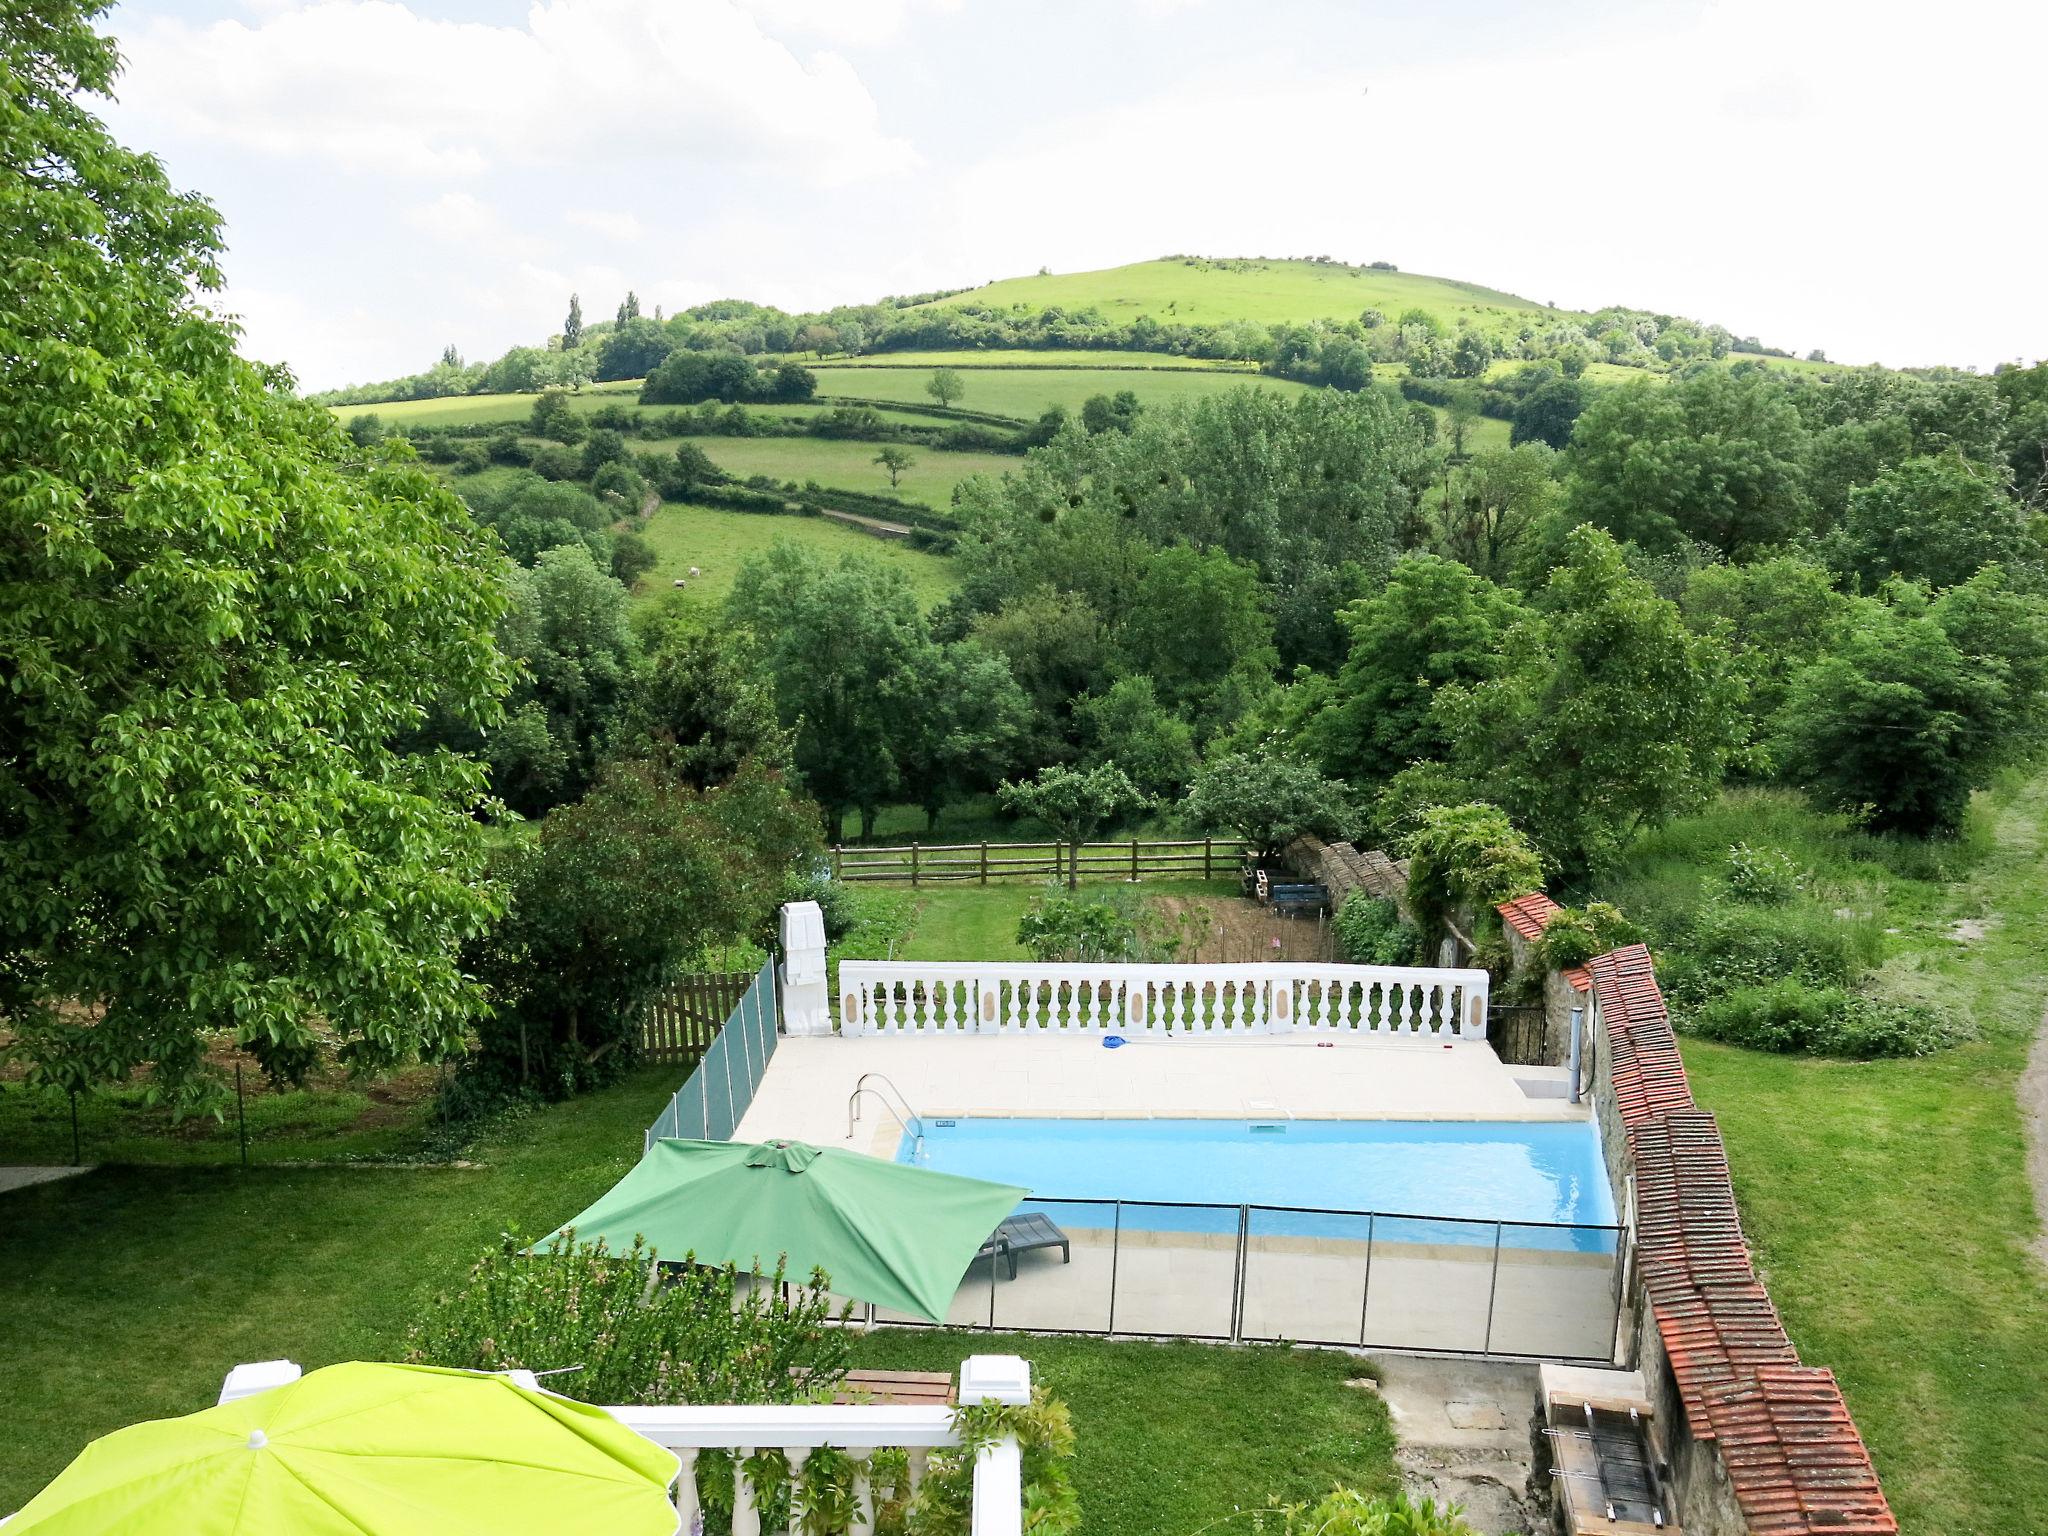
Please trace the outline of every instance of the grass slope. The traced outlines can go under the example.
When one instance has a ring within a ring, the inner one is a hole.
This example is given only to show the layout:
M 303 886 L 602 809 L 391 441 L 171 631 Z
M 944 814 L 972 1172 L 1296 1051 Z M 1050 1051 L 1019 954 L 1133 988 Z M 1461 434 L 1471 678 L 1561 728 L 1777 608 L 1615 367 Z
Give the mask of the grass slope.
M 2047 776 L 2036 774 L 1979 797 L 1964 846 L 1936 851 L 1959 869 L 1953 882 L 1924 866 L 1929 850 L 1840 834 L 1781 795 L 1731 795 L 1715 810 L 1648 839 L 1612 890 L 1631 911 L 1694 898 L 1710 866 L 1737 839 L 1784 847 L 1821 878 L 1826 897 L 1889 933 L 1884 973 L 1897 987 L 1943 997 L 1970 1012 L 1982 1039 L 1930 1059 L 1863 1063 L 1768 1055 L 1687 1038 L 1682 1048 L 1698 1101 L 1720 1118 L 1749 1242 L 1802 1357 L 1836 1370 L 1905 1531 L 1943 1536 L 1982 1536 L 2040 1528 L 2048 1489 L 2048 1280 L 2026 1250 L 2039 1228 L 2026 1179 L 2016 1081 L 2048 1000 Z M 1984 938 L 1960 943 L 1951 926 L 1964 918 L 1987 924 Z
M 950 505 L 953 486 L 972 474 L 1000 474 L 1020 467 L 1023 460 L 1017 455 L 928 449 L 917 444 L 903 445 L 913 461 L 893 492 L 886 472 L 874 462 L 883 444 L 808 437 L 749 437 L 703 436 L 690 438 L 718 467 L 741 480 L 763 474 L 779 482 L 816 480 L 821 486 L 842 488 L 869 494 L 894 495 L 941 511 Z M 670 455 L 682 439 L 634 439 L 634 451 Z
M 643 534 L 657 550 L 657 564 L 636 590 L 638 594 L 709 606 L 722 602 L 746 557 L 764 552 L 780 539 L 801 544 L 832 560 L 851 553 L 904 571 L 923 606 L 929 608 L 944 600 L 954 590 L 951 562 L 942 556 L 917 550 L 903 542 L 883 540 L 827 519 L 757 514 L 683 504 L 664 504 L 650 520 Z M 678 594 L 672 585 L 676 579 L 687 579 L 688 586 Z M 693 564 L 703 573 L 694 579 L 686 575 Z
M 1515 295 L 1456 280 L 1334 264 L 1277 260 L 1221 261 L 1189 258 L 1150 261 L 1094 271 L 1005 279 L 941 300 L 936 304 L 1036 311 L 1055 306 L 1071 311 L 1095 308 L 1107 319 L 1125 322 L 1146 314 L 1167 323 L 1216 324 L 1243 319 L 1262 324 L 1355 319 L 1366 309 L 1378 309 L 1392 320 L 1411 307 L 1428 311 L 1448 328 L 1464 315 L 1476 323 L 1510 316 L 1544 318 L 1567 314 Z
M 1033 420 L 1055 403 L 1076 413 L 1089 396 L 1130 390 L 1147 406 L 1217 394 L 1234 388 L 1257 387 L 1293 394 L 1310 387 L 1295 382 L 1230 371 L 1050 367 L 1034 364 L 1022 367 L 959 368 L 965 390 L 956 403 L 962 409 Z M 930 373 L 914 369 L 827 366 L 816 370 L 820 393 L 875 400 L 915 402 L 928 399 L 924 391 Z M 982 353 L 989 358 L 1062 356 L 1056 353 Z
M 360 415 L 375 415 L 387 428 L 513 424 L 526 426 L 539 396 L 533 393 L 499 393 L 327 408 L 344 423 Z M 638 403 L 639 380 L 598 386 L 565 396 L 571 408 L 586 415 L 607 407 L 621 407 L 636 415 L 696 409 L 692 407 L 643 406 Z M 748 403 L 749 413 L 807 418 L 830 408 L 824 404 Z M 883 409 L 886 419 L 929 426 L 944 420 L 925 412 Z M 920 375 L 919 392 L 913 403 L 930 405 L 929 397 L 922 394 L 924 375 Z

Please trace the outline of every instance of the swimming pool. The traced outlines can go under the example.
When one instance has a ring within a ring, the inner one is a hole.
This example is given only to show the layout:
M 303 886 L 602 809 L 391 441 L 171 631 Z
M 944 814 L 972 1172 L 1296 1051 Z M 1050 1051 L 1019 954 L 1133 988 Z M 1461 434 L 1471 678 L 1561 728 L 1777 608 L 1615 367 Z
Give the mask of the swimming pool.
M 1611 1248 L 1611 1236 L 1591 1229 L 1612 1227 L 1615 1212 L 1593 1123 L 1371 1121 L 1117 1120 L 1016 1118 L 926 1119 L 923 1140 L 906 1132 L 896 1158 L 949 1172 L 1025 1185 L 1056 1220 L 1170 1231 L 1221 1232 L 1236 1229 L 1239 1207 L 1257 1207 L 1251 1221 L 1260 1234 L 1345 1237 L 1364 1224 L 1346 1213 L 1380 1213 L 1380 1239 L 1438 1242 L 1495 1242 L 1495 1223 L 1510 1224 L 1501 1242 L 1538 1247 Z

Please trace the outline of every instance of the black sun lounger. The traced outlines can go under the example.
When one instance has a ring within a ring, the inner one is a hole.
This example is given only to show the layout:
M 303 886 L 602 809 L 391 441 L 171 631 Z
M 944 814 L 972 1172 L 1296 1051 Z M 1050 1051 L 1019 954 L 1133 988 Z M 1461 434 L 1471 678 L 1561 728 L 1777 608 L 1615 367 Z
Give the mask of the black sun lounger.
M 1032 1213 L 1014 1216 L 1005 1220 L 978 1252 L 977 1258 L 1007 1258 L 1010 1279 L 1016 1279 L 1018 1271 L 1018 1255 L 1027 1251 L 1056 1247 L 1061 1250 L 1063 1263 L 1071 1263 L 1070 1241 L 1046 1216 Z

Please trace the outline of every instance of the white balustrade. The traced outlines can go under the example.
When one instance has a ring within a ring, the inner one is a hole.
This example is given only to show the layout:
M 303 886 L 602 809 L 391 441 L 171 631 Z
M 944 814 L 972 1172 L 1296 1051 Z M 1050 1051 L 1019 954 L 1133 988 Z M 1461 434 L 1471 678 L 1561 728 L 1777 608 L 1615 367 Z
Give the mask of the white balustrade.
M 1000 1034 L 1056 1032 L 1232 1034 L 1298 1033 L 1449 1036 L 1478 1040 L 1485 1037 L 1490 980 L 1485 970 L 1316 964 L 1187 965 L 897 962 L 845 960 L 838 971 L 841 1034 Z
M 607 1407 L 606 1412 L 644 1437 L 675 1452 L 682 1465 L 675 1489 L 681 1536 L 696 1536 L 702 1509 L 697 1482 L 699 1455 L 708 1449 L 729 1451 L 737 1468 L 759 1451 L 780 1450 L 788 1463 L 793 1530 L 802 1507 L 803 1465 L 813 1452 L 828 1447 L 845 1454 L 853 1462 L 855 1510 L 848 1536 L 873 1536 L 877 1493 L 870 1480 L 869 1459 L 875 1451 L 899 1449 L 906 1453 L 909 1492 L 914 1492 L 923 1479 L 930 1451 L 959 1447 L 953 1409 L 941 1406 L 807 1405 L 785 1406 Z M 1012 1438 L 981 1449 L 973 1472 L 972 1536 L 1022 1536 L 1021 1449 Z M 1015 1357 L 975 1356 L 962 1366 L 960 1400 L 1029 1402 L 1029 1364 Z M 744 1474 L 735 1476 L 732 1536 L 761 1536 L 761 1505 L 774 1502 Z

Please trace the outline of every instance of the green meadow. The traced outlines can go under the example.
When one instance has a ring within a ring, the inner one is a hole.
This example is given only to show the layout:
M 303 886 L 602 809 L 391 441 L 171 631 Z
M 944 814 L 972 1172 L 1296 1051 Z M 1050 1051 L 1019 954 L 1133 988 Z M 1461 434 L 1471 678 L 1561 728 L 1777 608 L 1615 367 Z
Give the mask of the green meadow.
M 1265 324 L 1351 319 L 1372 308 L 1392 318 L 1411 307 L 1426 310 L 1448 327 L 1462 316 L 1477 322 L 1513 315 L 1533 319 L 1560 318 L 1569 313 L 1511 294 L 1456 280 L 1335 264 L 1282 260 L 1219 261 L 1196 258 L 1159 260 L 1087 272 L 1004 279 L 936 302 L 941 305 L 1036 311 L 1055 306 L 1071 311 L 1098 309 L 1107 320 L 1126 322 L 1147 314 L 1166 323 L 1215 324 L 1244 320 Z
M 643 535 L 655 548 L 658 562 L 636 589 L 640 596 L 709 607 L 720 603 L 731 587 L 743 561 L 782 540 L 800 544 L 831 560 L 852 553 L 904 572 L 924 608 L 935 606 L 954 590 L 951 562 L 942 556 L 912 548 L 907 542 L 882 539 L 824 518 L 738 512 L 725 509 L 672 503 L 663 505 L 648 522 Z M 680 593 L 672 585 L 680 578 L 688 583 Z M 693 579 L 687 574 L 693 565 L 702 573 Z
M 1063 368 L 1035 362 L 1027 366 L 1010 366 L 1009 358 L 1067 357 L 1069 353 L 976 353 L 982 364 L 955 366 L 964 387 L 957 408 L 1033 420 L 1054 404 L 1076 412 L 1090 396 L 1129 390 L 1147 405 L 1161 405 L 1249 386 L 1296 394 L 1312 386 L 1224 369 Z M 816 369 L 820 394 L 887 401 L 927 401 L 928 369 L 829 365 Z
M 893 495 L 940 510 L 950 505 L 954 485 L 973 474 L 1000 474 L 1020 467 L 1023 460 L 1015 455 L 978 452 L 947 452 L 904 444 L 913 461 L 900 475 L 900 484 L 892 491 L 887 473 L 873 461 L 883 445 L 869 442 L 803 437 L 744 438 L 710 436 L 690 438 L 718 467 L 740 480 L 762 474 L 778 482 L 818 482 L 821 486 L 874 494 Z M 682 439 L 634 440 L 634 451 L 671 454 Z

